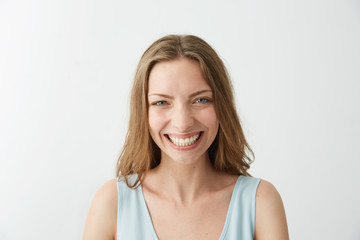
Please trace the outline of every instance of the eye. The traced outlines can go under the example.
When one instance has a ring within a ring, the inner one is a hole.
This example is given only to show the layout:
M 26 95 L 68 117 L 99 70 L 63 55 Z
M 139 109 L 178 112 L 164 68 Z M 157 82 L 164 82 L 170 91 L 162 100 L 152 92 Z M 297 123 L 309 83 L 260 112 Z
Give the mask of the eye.
M 210 102 L 210 99 L 204 98 L 200 98 L 196 100 L 195 103 L 206 103 Z
M 165 105 L 168 103 L 165 101 L 158 101 L 153 103 L 152 104 L 152 105 L 159 106 Z

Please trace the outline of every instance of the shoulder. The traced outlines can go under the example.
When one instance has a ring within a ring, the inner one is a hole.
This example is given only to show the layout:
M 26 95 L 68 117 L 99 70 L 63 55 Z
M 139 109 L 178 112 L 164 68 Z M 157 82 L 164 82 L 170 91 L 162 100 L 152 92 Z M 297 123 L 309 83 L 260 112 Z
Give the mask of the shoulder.
M 103 184 L 98 190 L 95 195 L 95 197 L 94 199 L 102 201 L 111 201 L 115 200 L 114 197 L 118 198 L 117 197 L 117 184 L 118 180 L 116 179 L 111 179 Z
M 91 207 L 100 208 L 100 210 L 104 210 L 104 211 L 108 210 L 112 210 L 117 208 L 117 179 L 112 179 L 103 184 L 98 190 L 95 195 Z
M 116 234 L 117 212 L 117 179 L 112 179 L 101 186 L 99 190 L 96 193 L 92 201 L 86 222 L 84 231 L 83 240 L 98 239 L 114 239 Z
M 270 182 L 264 180 L 260 180 L 256 194 L 255 226 L 255 240 L 270 239 L 289 239 L 286 218 L 285 212 L 282 200 L 279 193 L 276 189 Z
M 280 196 L 273 184 L 265 180 L 261 180 L 258 187 L 257 193 L 256 195 L 257 199 L 263 199 L 265 198 L 269 200 L 279 200 L 280 198 Z

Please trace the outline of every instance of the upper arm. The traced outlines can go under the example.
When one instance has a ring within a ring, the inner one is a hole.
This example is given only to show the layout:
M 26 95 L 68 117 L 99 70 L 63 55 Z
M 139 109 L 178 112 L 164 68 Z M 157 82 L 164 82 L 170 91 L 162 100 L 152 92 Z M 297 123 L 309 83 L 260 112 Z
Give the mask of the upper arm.
M 96 193 L 90 207 L 85 226 L 82 240 L 103 239 L 107 239 L 111 240 L 115 239 L 116 234 L 117 214 L 117 195 L 116 178 L 105 183 Z
M 284 207 L 280 195 L 272 184 L 266 181 L 262 180 L 259 184 L 256 195 L 255 226 L 255 239 L 258 240 L 288 240 L 289 238 L 286 217 Z

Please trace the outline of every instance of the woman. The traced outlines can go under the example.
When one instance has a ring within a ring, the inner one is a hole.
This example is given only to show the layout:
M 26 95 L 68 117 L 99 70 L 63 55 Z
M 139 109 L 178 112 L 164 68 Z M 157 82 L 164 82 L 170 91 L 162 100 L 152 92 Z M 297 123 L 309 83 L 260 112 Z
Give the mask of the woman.
M 85 228 L 83 239 L 244 239 L 289 239 L 284 209 L 281 198 L 276 190 L 269 182 L 251 177 L 247 171 L 251 161 L 246 152 L 253 153 L 245 139 L 235 107 L 231 83 L 223 63 L 214 50 L 203 40 L 195 36 L 169 35 L 154 42 L 144 53 L 137 68 L 132 91 L 129 127 L 125 144 L 117 164 L 117 179 L 105 183 L 96 194 L 90 209 Z

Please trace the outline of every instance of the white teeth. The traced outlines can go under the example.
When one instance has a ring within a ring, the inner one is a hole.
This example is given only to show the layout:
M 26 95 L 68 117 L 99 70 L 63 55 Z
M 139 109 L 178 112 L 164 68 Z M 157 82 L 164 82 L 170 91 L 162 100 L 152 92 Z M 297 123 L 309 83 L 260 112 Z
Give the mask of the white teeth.
M 198 134 L 189 138 L 184 138 L 186 139 L 180 138 L 172 137 L 168 135 L 170 139 L 172 142 L 173 143 L 178 146 L 186 146 L 193 145 L 198 139 L 200 135 L 201 134 Z

